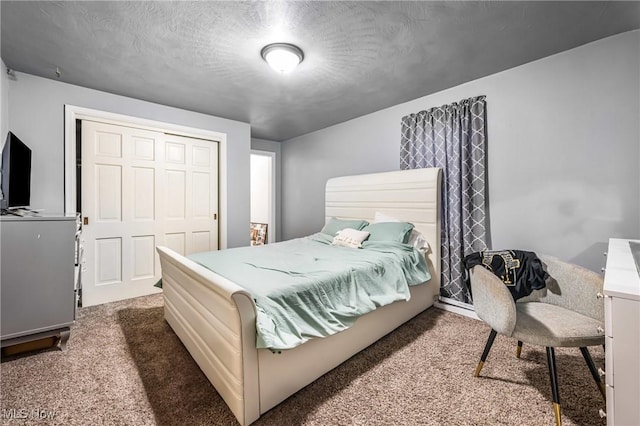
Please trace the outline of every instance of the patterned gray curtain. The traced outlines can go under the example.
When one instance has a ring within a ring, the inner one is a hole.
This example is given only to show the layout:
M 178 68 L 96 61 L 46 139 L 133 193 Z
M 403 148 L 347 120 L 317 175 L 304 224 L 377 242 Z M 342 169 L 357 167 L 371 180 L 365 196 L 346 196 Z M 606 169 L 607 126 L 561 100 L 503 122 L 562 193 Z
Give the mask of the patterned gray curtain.
M 485 111 L 486 105 L 485 96 L 480 96 L 402 117 L 400 161 L 401 170 L 430 167 L 439 167 L 443 169 L 441 250 L 442 258 L 441 296 L 465 303 L 471 303 L 470 291 L 464 284 L 464 271 L 462 260 L 465 255 L 486 249 L 485 202 L 486 187 L 485 182 L 486 134 Z

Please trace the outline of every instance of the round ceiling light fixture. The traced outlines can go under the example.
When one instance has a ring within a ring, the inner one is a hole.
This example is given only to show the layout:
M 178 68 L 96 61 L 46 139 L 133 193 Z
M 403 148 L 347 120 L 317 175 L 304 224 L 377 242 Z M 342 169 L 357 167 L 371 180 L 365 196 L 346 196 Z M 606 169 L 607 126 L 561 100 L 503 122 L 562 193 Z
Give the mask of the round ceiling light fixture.
M 297 67 L 304 59 L 304 55 L 301 49 L 293 44 L 285 43 L 275 43 L 265 46 L 261 51 L 261 56 L 273 69 L 281 73 L 288 73 Z

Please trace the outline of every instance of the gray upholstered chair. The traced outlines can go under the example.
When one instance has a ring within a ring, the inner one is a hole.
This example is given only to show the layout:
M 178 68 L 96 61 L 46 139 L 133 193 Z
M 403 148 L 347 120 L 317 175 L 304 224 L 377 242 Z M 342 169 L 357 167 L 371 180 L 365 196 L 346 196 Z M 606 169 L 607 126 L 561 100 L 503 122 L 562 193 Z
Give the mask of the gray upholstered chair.
M 605 345 L 604 326 L 603 278 L 598 274 L 578 266 L 566 263 L 552 257 L 538 255 L 550 277 L 546 282 L 546 288 L 535 291 L 530 295 L 515 302 L 510 292 L 503 282 L 490 271 L 481 266 L 476 266 L 469 272 L 474 305 L 477 315 L 492 328 L 475 373 L 478 378 L 497 333 L 517 339 L 518 345 L 516 355 L 519 359 L 523 343 L 545 346 L 551 384 L 554 413 L 557 425 L 561 425 L 561 411 L 556 369 L 554 347 L 579 347 L 591 373 L 604 397 L 605 393 L 604 387 L 587 348 L 588 346 Z

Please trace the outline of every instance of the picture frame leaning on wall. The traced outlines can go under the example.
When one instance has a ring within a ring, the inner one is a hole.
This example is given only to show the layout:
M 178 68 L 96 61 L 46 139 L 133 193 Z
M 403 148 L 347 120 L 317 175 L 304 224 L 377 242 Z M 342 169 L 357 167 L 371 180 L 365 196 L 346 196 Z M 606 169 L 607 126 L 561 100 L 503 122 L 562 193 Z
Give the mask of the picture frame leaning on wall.
M 251 246 L 267 244 L 267 239 L 268 225 L 264 223 L 260 223 L 250 222 L 250 244 Z

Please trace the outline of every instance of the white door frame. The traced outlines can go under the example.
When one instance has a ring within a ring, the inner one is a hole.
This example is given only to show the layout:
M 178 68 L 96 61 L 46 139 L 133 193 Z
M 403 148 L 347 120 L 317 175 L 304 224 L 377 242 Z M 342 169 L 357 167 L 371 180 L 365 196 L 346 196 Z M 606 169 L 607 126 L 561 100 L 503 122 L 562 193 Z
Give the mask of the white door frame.
M 65 214 L 76 214 L 76 190 L 77 186 L 76 177 L 76 120 L 81 119 L 98 121 L 106 123 L 138 128 L 174 134 L 189 137 L 215 141 L 219 143 L 219 246 L 221 250 L 227 247 L 227 135 L 224 133 L 184 126 L 92 109 L 65 104 L 64 141 L 64 184 Z
M 250 152 L 251 155 L 256 155 L 269 157 L 271 161 L 271 175 L 269 184 L 271 193 L 271 208 L 269 214 L 269 227 L 267 235 L 267 242 L 272 243 L 276 241 L 276 177 L 276 152 L 257 150 L 252 149 Z

